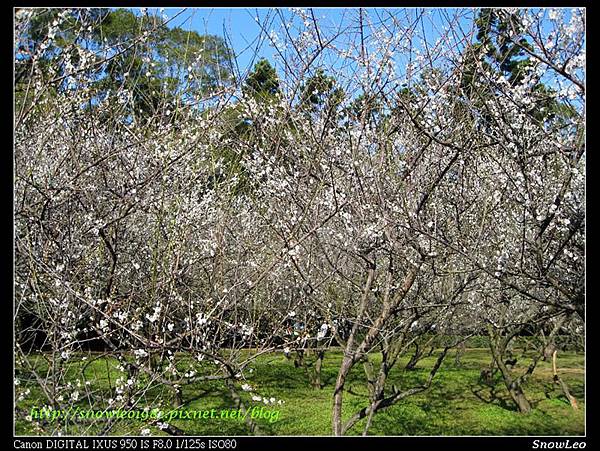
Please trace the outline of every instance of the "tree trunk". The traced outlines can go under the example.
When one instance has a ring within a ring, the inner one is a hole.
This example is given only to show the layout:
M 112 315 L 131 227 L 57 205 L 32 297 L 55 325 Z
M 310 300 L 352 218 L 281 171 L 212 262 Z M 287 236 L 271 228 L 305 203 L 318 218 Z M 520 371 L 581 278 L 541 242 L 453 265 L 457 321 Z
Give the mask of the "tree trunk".
M 416 365 L 420 359 L 423 353 L 420 348 L 418 343 L 416 341 L 415 344 L 415 351 L 411 357 L 411 358 L 407 364 L 406 363 L 405 369 L 410 370 L 414 369 Z
M 556 351 L 556 346 L 555 344 L 551 342 L 544 349 L 544 354 L 542 359 L 543 361 L 547 361 L 551 359 Z
M 314 370 L 312 374 L 312 378 L 311 382 L 314 388 L 322 389 L 323 387 L 322 385 L 321 374 L 323 359 L 324 361 L 325 350 L 316 350 L 317 355 L 317 359 L 314 364 Z
M 508 387 L 509 392 L 513 400 L 518 408 L 519 412 L 524 413 L 529 413 L 531 410 L 531 405 L 524 393 L 519 383 L 512 382 Z
M 369 390 L 369 395 L 372 399 L 375 395 L 375 375 L 373 365 L 368 355 L 363 358 L 363 366 L 366 378 L 368 390 Z
M 466 345 L 464 341 L 462 342 L 461 342 L 457 348 L 455 358 L 454 364 L 457 368 L 461 366 L 461 358 L 463 354 L 464 354 L 466 349 Z
M 304 366 L 304 351 L 303 349 L 299 349 L 298 351 L 297 349 L 297 355 L 295 359 L 294 360 L 294 364 L 296 368 L 299 368 Z
M 352 357 L 345 355 L 342 361 L 336 382 L 334 394 L 334 398 L 332 414 L 332 418 L 333 434 L 336 436 L 341 436 L 343 432 L 342 427 L 343 427 L 342 420 L 342 410 L 343 392 L 345 383 L 347 376 L 353 365 L 353 361 Z
M 578 410 L 578 407 L 576 398 L 572 396 L 569 389 L 567 384 L 562 380 L 558 374 L 557 369 L 556 362 L 557 350 L 554 350 L 552 355 L 553 371 L 553 378 L 554 382 L 560 385 L 562 390 L 569 402 L 571 406 L 574 410 Z
M 521 413 L 527 413 L 531 411 L 531 404 L 527 399 L 522 389 L 519 379 L 514 379 L 504 361 L 504 357 L 508 343 L 506 338 L 501 342 L 499 342 L 500 338 L 493 331 L 490 326 L 488 329 L 490 350 L 491 350 L 494 361 L 501 374 L 506 387 L 512 399 Z

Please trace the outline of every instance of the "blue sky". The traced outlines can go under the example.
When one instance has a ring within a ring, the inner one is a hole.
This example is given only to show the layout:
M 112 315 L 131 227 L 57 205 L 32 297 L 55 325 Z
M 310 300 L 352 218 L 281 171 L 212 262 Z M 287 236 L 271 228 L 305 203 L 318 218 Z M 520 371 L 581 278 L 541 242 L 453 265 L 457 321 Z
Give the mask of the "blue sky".
M 210 34 L 228 38 L 237 57 L 237 61 L 242 72 L 251 64 L 255 46 L 259 44 L 258 39 L 261 34 L 261 30 L 254 19 L 257 14 L 261 19 L 269 13 L 268 9 L 251 10 L 243 8 L 189 8 L 171 22 L 172 25 L 197 31 L 201 34 Z M 260 48 L 260 55 L 273 60 L 273 50 L 265 43 Z M 182 11 L 179 7 L 165 10 L 165 14 L 170 17 Z
M 294 16 L 287 8 L 189 8 L 184 10 L 180 8 L 165 8 L 163 13 L 171 18 L 180 13 L 177 17 L 170 22 L 168 26 L 176 26 L 197 31 L 201 34 L 211 34 L 221 36 L 226 36 L 237 56 L 237 63 L 242 74 L 255 62 L 256 55 L 267 58 L 277 68 L 276 52 L 269 44 L 269 40 L 258 24 L 263 23 L 269 32 L 273 29 L 280 31 L 281 20 L 288 21 Z M 358 14 L 358 8 L 312 8 L 313 13 L 320 26 L 326 27 L 335 27 L 349 23 L 349 19 Z M 430 9 L 432 23 L 442 23 L 444 11 L 451 14 L 454 10 Z M 432 27 L 424 30 L 427 40 L 433 42 L 439 37 L 435 29 Z M 465 10 L 465 17 L 461 22 L 461 26 L 469 28 L 472 22 L 466 18 L 472 14 L 472 10 Z M 384 10 L 365 8 L 366 13 L 373 17 Z M 409 14 L 417 14 L 417 9 L 408 9 Z M 150 12 L 158 12 L 158 8 L 149 8 Z
M 165 8 L 164 13 L 169 17 L 182 13 L 170 23 L 170 26 L 176 26 L 197 31 L 201 34 L 210 34 L 227 37 L 237 57 L 237 63 L 242 74 L 251 67 L 257 58 L 265 57 L 277 68 L 276 52 L 269 42 L 267 35 L 261 28 L 260 23 L 267 27 L 267 32 L 279 28 L 282 19 L 288 22 L 294 15 L 286 8 L 188 8 L 183 13 L 181 8 Z M 344 8 L 313 8 L 314 16 L 325 25 L 330 24 L 338 24 L 343 22 L 352 9 Z
M 305 29 L 300 18 L 287 8 L 165 8 L 161 13 L 172 19 L 169 23 L 170 27 L 178 26 L 184 29 L 194 30 L 201 34 L 210 34 L 224 37 L 236 55 L 236 61 L 240 76 L 248 72 L 260 57 L 267 58 L 275 67 L 280 77 L 286 78 L 285 70 L 268 38 L 268 33 L 274 30 L 283 36 L 282 22 L 291 23 L 291 34 L 295 37 L 299 31 Z M 424 38 L 430 48 L 439 40 L 444 32 L 443 28 L 456 18 L 457 22 L 451 25 L 454 30 L 458 24 L 459 36 L 467 35 L 472 28 L 477 9 L 466 8 L 363 8 L 372 22 L 385 24 L 393 16 L 400 20 L 401 25 L 398 30 L 414 21 L 419 14 L 425 14 L 426 19 L 420 22 L 417 33 Z M 312 12 L 324 36 L 330 31 L 356 24 L 356 19 L 359 13 L 359 8 L 313 8 Z M 341 74 L 340 68 L 348 69 L 346 79 L 351 81 L 353 76 L 352 63 L 338 56 L 326 57 L 324 51 L 318 63 L 327 68 L 334 69 L 337 75 Z M 406 68 L 409 61 L 407 55 L 401 52 L 394 57 L 397 68 Z M 454 47 L 455 56 L 467 42 L 456 44 L 441 40 L 448 49 Z M 353 34 L 351 30 L 343 35 L 346 41 L 335 41 L 338 48 L 348 45 L 348 36 Z M 413 44 L 414 48 L 424 50 L 418 38 Z M 159 14 L 161 10 L 157 8 L 149 8 L 149 12 Z M 397 81 L 402 82 L 402 75 Z M 133 11 L 139 14 L 139 9 Z

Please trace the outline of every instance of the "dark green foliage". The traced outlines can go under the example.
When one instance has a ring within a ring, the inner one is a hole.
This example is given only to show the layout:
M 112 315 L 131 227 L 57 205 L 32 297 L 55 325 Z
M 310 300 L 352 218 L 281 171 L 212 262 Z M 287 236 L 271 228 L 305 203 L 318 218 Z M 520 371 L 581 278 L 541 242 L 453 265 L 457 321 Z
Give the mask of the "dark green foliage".
M 319 68 L 313 76 L 309 77 L 301 88 L 300 101 L 301 108 L 311 111 L 315 111 L 321 108 L 326 108 L 331 111 L 337 109 L 343 100 L 345 95 L 343 89 L 337 86 L 336 80 L 332 77 L 325 74 L 324 70 Z
M 223 131 L 221 145 L 215 147 L 212 151 L 213 159 L 221 162 L 209 184 L 212 188 L 218 184 L 233 178 L 238 181 L 234 193 L 248 193 L 252 187 L 245 170 L 241 163 L 243 156 L 257 145 L 262 145 L 261 123 L 260 113 L 257 118 L 247 114 L 241 104 L 237 103 L 224 110 L 220 116 L 218 125 Z M 266 107 L 272 103 L 279 92 L 279 80 L 275 70 L 266 59 L 262 59 L 255 64 L 252 71 L 246 79 L 242 89 L 243 93 L 257 100 L 260 109 Z
M 175 111 L 175 104 L 213 91 L 232 82 L 232 53 L 223 39 L 217 36 L 203 35 L 177 27 L 169 28 L 157 17 L 147 15 L 139 16 L 127 9 L 105 9 L 74 10 L 60 26 L 55 38 L 44 53 L 40 66 L 43 70 L 53 61 L 70 51 L 72 64 L 78 63 L 78 55 L 74 45 L 97 50 L 109 48 L 112 55 L 102 67 L 96 65 L 90 69 L 90 76 L 94 81 L 91 87 L 92 105 L 107 94 L 124 88 L 132 93 L 132 101 L 123 107 L 115 107 L 114 115 L 126 117 L 138 116 L 146 119 L 157 115 L 164 117 L 166 110 Z M 29 24 L 27 49 L 22 49 L 25 55 L 32 55 L 41 44 L 47 40 L 49 27 L 58 17 L 59 9 L 40 10 L 34 14 Z M 26 81 L 32 58 L 22 57 L 17 65 L 15 78 L 18 92 Z M 68 89 L 64 83 L 49 87 L 56 90 Z M 60 79 L 60 72 L 55 78 Z
M 500 10 L 485 8 L 480 11 L 475 23 L 478 29 L 476 37 L 478 45 L 488 58 L 499 66 L 500 71 L 506 75 L 512 85 L 522 81 L 525 75 L 530 71 L 532 66 L 531 61 L 527 56 L 526 49 L 532 48 L 525 37 L 514 38 L 524 32 L 518 13 L 510 13 Z
M 264 99 L 277 94 L 280 92 L 280 82 L 275 70 L 267 60 L 263 58 L 256 63 L 252 71 L 248 76 L 243 87 L 243 92 L 249 95 Z
M 351 121 L 359 122 L 364 119 L 367 122 L 372 121 L 376 122 L 380 119 L 383 111 L 381 100 L 374 96 L 367 96 L 362 92 L 357 98 L 352 101 L 347 109 L 347 113 Z
M 474 21 L 477 28 L 476 42 L 466 48 L 461 77 L 461 92 L 475 107 L 481 107 L 478 114 L 480 122 L 487 127 L 492 125 L 492 119 L 482 104 L 484 100 L 498 95 L 497 88 L 492 77 L 477 68 L 477 62 L 480 61 L 485 71 L 504 76 L 510 86 L 515 86 L 523 82 L 527 76 L 533 76 L 532 98 L 537 99 L 527 112 L 541 124 L 553 122 L 560 126 L 573 117 L 574 111 L 572 107 L 556 99 L 554 91 L 539 80 L 536 80 L 533 71 L 535 63 L 528 52 L 534 50 L 521 20 L 522 11 L 511 12 L 498 9 L 482 8 Z

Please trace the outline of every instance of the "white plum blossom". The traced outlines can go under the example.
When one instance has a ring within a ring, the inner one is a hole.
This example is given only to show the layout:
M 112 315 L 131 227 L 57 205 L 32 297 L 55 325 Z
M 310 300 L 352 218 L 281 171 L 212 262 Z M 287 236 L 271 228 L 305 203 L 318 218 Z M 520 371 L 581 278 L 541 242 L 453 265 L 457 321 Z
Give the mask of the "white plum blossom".
M 135 354 L 136 358 L 140 359 L 148 356 L 148 354 L 145 350 L 141 349 L 138 349 L 134 351 L 134 356 Z

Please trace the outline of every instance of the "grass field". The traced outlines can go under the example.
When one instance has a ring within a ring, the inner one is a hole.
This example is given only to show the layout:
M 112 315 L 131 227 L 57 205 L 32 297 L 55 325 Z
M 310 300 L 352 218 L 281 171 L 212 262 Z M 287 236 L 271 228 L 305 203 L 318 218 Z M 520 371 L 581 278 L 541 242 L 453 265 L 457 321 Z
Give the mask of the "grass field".
M 490 358 L 487 349 L 467 349 L 459 366 L 455 365 L 453 353 L 448 356 L 429 390 L 404 400 L 376 415 L 369 433 L 373 435 L 584 435 L 584 359 L 582 354 L 564 352 L 559 354 L 558 362 L 559 372 L 579 402 L 579 410 L 573 410 L 552 379 L 551 362 L 540 362 L 532 377 L 524 384 L 525 391 L 534 408 L 530 414 L 521 414 L 516 411 L 500 378 L 492 388 L 479 381 L 480 370 L 488 365 Z M 248 373 L 247 381 L 261 395 L 284 400 L 284 404 L 264 408 L 279 411 L 278 421 L 256 420 L 261 432 L 268 435 L 331 435 L 331 409 L 333 388 L 342 353 L 331 351 L 325 355 L 322 379 L 326 386 L 320 390 L 311 387 L 306 372 L 280 353 L 261 356 L 252 367 L 252 374 Z M 215 409 L 232 409 L 236 406 L 223 382 L 204 382 L 183 387 L 184 409 L 196 410 Z M 44 398 L 26 370 L 19 370 L 19 390 L 29 388 L 30 394 L 16 404 L 16 435 L 45 434 L 39 423 L 25 419 L 28 411 L 44 404 Z M 176 419 L 169 422 L 189 435 L 249 435 L 249 428 L 241 420 L 220 419 Z M 87 380 L 97 390 L 107 389 L 120 374 L 116 361 L 104 358 L 95 361 L 83 370 L 84 361 L 76 361 L 68 368 L 74 384 Z M 359 364 L 352 372 L 344 399 L 344 415 L 348 416 L 365 405 L 368 399 L 363 370 Z M 389 383 L 403 389 L 424 381 L 435 359 L 435 355 L 421 361 L 413 371 L 404 370 L 405 358 L 391 371 Z M 146 421 L 125 419 L 117 421 L 108 433 L 112 435 L 140 435 L 141 429 L 148 428 L 152 435 L 165 435 L 164 431 Z M 101 423 L 80 422 L 66 426 L 63 433 L 71 435 L 97 435 Z M 154 408 L 167 391 L 158 385 L 147 394 L 148 405 Z M 43 371 L 44 360 L 38 356 L 30 358 L 33 365 Z M 250 399 L 251 394 L 242 392 L 247 406 L 264 405 Z M 360 434 L 364 423 L 360 421 L 349 434 Z M 81 408 L 91 408 L 82 401 Z M 103 406 L 90 406 L 97 410 Z M 371 359 L 377 362 L 377 354 Z M 162 398 L 166 404 L 172 401 Z

